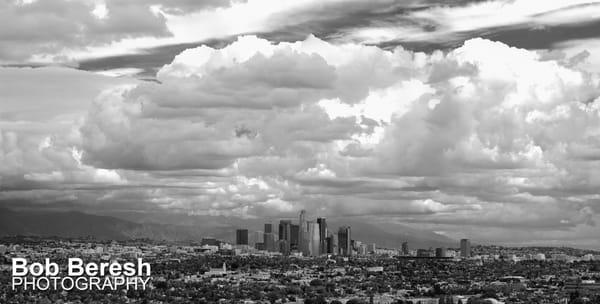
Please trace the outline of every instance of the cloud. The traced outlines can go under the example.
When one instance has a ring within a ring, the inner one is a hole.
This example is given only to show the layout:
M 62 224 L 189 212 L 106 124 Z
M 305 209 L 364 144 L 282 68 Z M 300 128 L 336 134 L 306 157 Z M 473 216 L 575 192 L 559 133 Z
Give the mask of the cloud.
M 130 85 L 138 82 L 132 79 L 117 79 L 71 69 L 58 67 L 40 68 L 0 68 L 0 89 L 2 93 L 0 100 L 0 173 L 0 189 L 55 188 L 71 187 L 75 184 L 110 184 L 123 182 L 116 172 L 90 167 L 80 163 L 73 153 L 73 148 L 81 144 L 77 129 L 81 122 L 81 118 L 89 109 L 89 98 L 117 85 Z
M 404 1 L 393 0 L 361 1 L 316 1 L 312 0 L 292 1 L 259 0 L 241 1 L 136 0 L 132 1 L 57 1 L 41 7 L 40 0 L 25 5 L 7 0 L 1 12 L 19 28 L 0 33 L 6 43 L 0 46 L 0 62 L 10 63 L 79 65 L 81 69 L 111 73 L 133 73 L 142 79 L 153 79 L 157 71 L 185 49 L 205 45 L 220 48 L 236 40 L 237 36 L 253 34 L 275 42 L 301 41 L 310 33 L 328 42 L 368 44 L 391 50 L 399 45 L 410 50 L 432 52 L 438 49 L 448 50 L 456 48 L 470 38 L 481 37 L 528 49 L 563 49 L 565 43 L 597 38 L 598 19 L 593 12 L 600 7 L 596 2 L 570 0 L 531 4 L 527 1 L 432 1 L 426 0 Z M 37 23 L 26 21 L 38 18 L 43 22 Z M 72 10 L 77 16 L 68 15 Z
M 545 49 L 556 48 L 568 41 L 597 38 L 598 19 L 594 13 L 600 7 L 599 3 L 580 0 L 565 0 L 533 4 L 528 1 L 434 1 L 426 0 L 404 1 L 393 0 L 361 1 L 316 1 L 312 0 L 292 1 L 259 0 L 241 1 L 138 0 L 130 1 L 45 1 L 22 2 L 5 0 L 0 6 L 0 17 L 10 25 L 0 30 L 0 62 L 80 65 L 85 70 L 122 72 L 124 68 L 136 69 L 139 77 L 152 78 L 162 65 L 170 63 L 175 55 L 188 48 L 204 44 L 221 47 L 233 41 L 240 35 L 254 34 L 272 41 L 300 41 L 310 34 L 330 42 L 348 42 L 377 45 L 390 50 L 399 45 L 411 50 L 432 52 L 437 49 L 454 49 L 470 38 L 481 37 L 528 49 Z
M 309 151 L 339 139 L 348 139 L 354 132 L 362 129 L 353 117 L 339 117 L 332 120 L 317 103 L 323 98 L 336 95 L 350 103 L 365 97 L 370 87 L 384 86 L 392 76 L 402 74 L 402 64 L 408 64 L 408 58 L 393 58 L 393 54 L 371 47 L 360 47 L 349 45 L 336 47 L 311 36 L 303 42 L 273 44 L 268 41 L 251 36 L 245 37 L 222 49 L 215 49 L 205 46 L 185 51 L 158 72 L 159 84 L 151 83 L 140 85 L 131 90 L 110 93 L 96 101 L 82 130 L 87 160 L 96 165 L 110 168 L 151 169 L 193 168 L 218 169 L 232 165 L 236 159 L 267 154 L 282 155 L 300 149 Z M 374 74 L 370 81 L 359 81 L 364 73 Z M 309 143 L 321 143 L 316 146 Z
M 365 24 L 359 24 L 339 29 L 344 34 L 338 34 L 339 39 L 357 41 L 389 47 L 400 44 L 411 49 L 426 50 L 433 50 L 441 48 L 454 48 L 470 38 L 481 37 L 502 41 L 511 45 L 532 49 L 548 48 L 565 40 L 589 38 L 598 36 L 594 30 L 599 20 L 593 12 L 600 10 L 600 3 L 575 0 L 556 1 L 543 3 L 535 3 L 528 1 L 499 1 L 476 1 L 451 5 L 433 5 L 415 10 L 400 12 L 391 16 L 378 15 Z
M 48 67 L 32 68 L 2 67 L 0 71 L 0 90 L 2 94 L 0 98 L 0 116 L 2 121 L 23 121 L 39 122 L 46 121 L 59 116 L 65 117 L 71 115 L 85 113 L 89 106 L 91 96 L 97 96 L 102 91 L 120 84 L 135 83 L 137 80 L 107 77 L 64 67 Z
M 147 0 L 122 1 L 116 0 L 94 1 L 90 0 L 78 1 L 59 0 L 55 1 L 33 1 L 27 2 L 4 0 L 0 2 L 0 18 L 3 22 L 3 26 L 0 30 L 0 62 L 23 62 L 39 60 L 47 62 L 69 62 L 73 59 L 61 53 L 65 50 L 77 50 L 106 45 L 126 39 L 135 39 L 147 37 L 164 38 L 172 36 L 167 24 L 167 20 L 161 12 L 179 15 L 206 9 L 214 9 L 218 7 L 231 5 L 228 1 L 197 1 L 179 0 L 175 1 Z
M 150 35 L 164 36 L 169 34 L 163 17 L 153 14 L 148 7 L 142 8 L 120 1 L 109 1 L 105 2 L 106 14 L 102 19 L 93 13 L 95 7 L 92 1 L 34 1 L 30 3 L 22 3 L 4 0 L 0 4 L 0 17 L 5 25 L 0 30 L 0 38 L 3 42 L 0 46 L 0 58 L 4 61 L 24 61 L 36 54 L 55 54 L 62 49 L 70 47 L 84 47 L 89 45 L 106 43 L 123 38 Z
M 353 43 L 335 44 L 310 36 L 301 41 L 278 43 L 247 35 L 222 48 L 200 46 L 183 51 L 157 73 L 159 82 L 126 83 L 114 84 L 97 96 L 72 128 L 53 134 L 28 135 L 23 129 L 3 129 L 0 154 L 3 166 L 1 185 L 7 190 L 0 199 L 26 198 L 30 200 L 71 198 L 70 203 L 85 199 L 87 204 L 118 209 L 134 209 L 257 218 L 274 216 L 289 217 L 304 207 L 326 216 L 378 217 L 381 221 L 414 223 L 460 238 L 466 231 L 474 237 L 509 241 L 501 235 L 525 228 L 537 230 L 527 236 L 534 240 L 547 240 L 553 232 L 564 238 L 579 232 L 597 231 L 599 167 L 596 155 L 600 148 L 600 76 L 579 66 L 581 58 L 530 51 L 483 39 L 472 39 L 450 52 L 419 53 L 399 48 L 388 50 Z M 490 233 L 478 231 L 488 226 Z
M 581 69 L 596 73 L 600 72 L 600 58 L 598 50 L 600 50 L 600 38 L 590 38 L 588 39 L 573 39 L 562 42 L 556 45 L 556 48 L 566 57 L 576 58 L 579 59 L 570 63 Z
M 237 4 L 247 2 L 244 0 L 205 0 L 203 1 L 187 0 L 134 0 L 133 3 L 140 6 L 157 6 L 160 10 L 170 14 L 179 15 L 187 14 L 206 9 L 213 9 L 223 7 L 227 7 L 233 4 Z
M 550 61 L 539 61 L 536 54 L 485 40 L 477 39 L 466 42 L 464 46 L 449 53 L 441 61 L 456 62 L 457 66 L 475 66 L 470 76 L 464 76 L 462 72 L 451 76 L 444 72 L 446 80 L 433 86 L 435 93 L 424 95 L 405 115 L 398 117 L 388 129 L 376 153 L 380 153 L 380 167 L 408 174 L 439 174 L 443 172 L 459 170 L 461 166 L 484 169 L 491 167 L 508 169 L 536 166 L 542 167 L 554 148 L 581 140 L 586 141 L 592 139 L 584 135 L 591 121 L 598 122 L 595 103 L 585 103 L 597 96 L 597 77 L 581 72 L 571 70 Z M 579 125 L 573 122 L 582 120 L 589 123 Z

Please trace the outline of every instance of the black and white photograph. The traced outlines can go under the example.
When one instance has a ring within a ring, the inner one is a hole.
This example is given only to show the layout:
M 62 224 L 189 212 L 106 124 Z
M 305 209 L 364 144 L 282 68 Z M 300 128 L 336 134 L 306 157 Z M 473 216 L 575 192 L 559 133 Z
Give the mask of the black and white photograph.
M 371 304 L 600 304 L 600 1 L 592 0 L 0 0 L 0 303 L 70 303 Z

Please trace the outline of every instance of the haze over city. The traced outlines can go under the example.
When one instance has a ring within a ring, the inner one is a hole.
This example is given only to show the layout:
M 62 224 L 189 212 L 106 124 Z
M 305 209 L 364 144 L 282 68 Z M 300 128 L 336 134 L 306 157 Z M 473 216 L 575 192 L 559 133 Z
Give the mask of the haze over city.
M 301 210 L 308 210 L 311 218 L 324 217 L 344 225 L 344 221 L 390 228 L 397 224 L 457 241 L 466 237 L 476 244 L 569 246 L 600 249 L 600 51 L 600 2 L 571 0 L 544 1 L 508 0 L 399 1 L 311 0 L 186 1 L 0 0 L 0 208 L 2 212 L 76 211 L 140 222 L 204 225 L 216 228 L 297 218 Z

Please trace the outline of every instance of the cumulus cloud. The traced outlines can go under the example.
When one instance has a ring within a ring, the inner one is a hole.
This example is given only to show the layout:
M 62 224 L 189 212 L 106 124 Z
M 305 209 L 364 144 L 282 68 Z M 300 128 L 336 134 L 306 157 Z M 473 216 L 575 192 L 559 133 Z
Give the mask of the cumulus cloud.
M 464 46 L 453 51 L 438 60 L 433 57 L 432 72 L 444 74 L 445 80 L 434 85 L 435 92 L 426 94 L 404 115 L 397 118 L 387 130 L 377 153 L 381 153 L 381 167 L 406 173 L 427 174 L 438 174 L 446 170 L 458 170 L 461 165 L 470 168 L 499 168 L 542 167 L 553 150 L 573 142 L 591 140 L 585 133 L 591 121 L 597 122 L 596 103 L 586 103 L 597 96 L 598 80 L 596 76 L 566 68 L 551 61 L 540 61 L 535 53 L 480 39 L 467 41 Z M 459 68 L 455 74 L 434 67 L 440 63 L 444 66 L 453 61 L 458 66 L 475 66 L 466 76 Z M 577 126 L 576 121 L 588 122 Z M 439 77 L 433 73 L 430 78 Z
M 324 98 L 339 96 L 349 103 L 365 98 L 370 87 L 377 88 L 397 77 L 402 77 L 403 65 L 409 65 L 410 55 L 401 56 L 372 47 L 347 46 L 333 46 L 312 36 L 303 42 L 273 44 L 268 41 L 251 36 L 241 38 L 229 46 L 218 50 L 204 46 L 184 52 L 157 73 L 160 84 L 151 83 L 141 85 L 131 90 L 121 91 L 102 97 L 96 102 L 82 130 L 87 160 L 97 165 L 113 168 L 124 167 L 135 169 L 162 169 L 185 168 L 218 169 L 232 165 L 236 159 L 264 155 L 284 156 L 299 153 L 313 153 L 335 140 L 349 139 L 352 135 L 363 130 L 354 117 L 339 117 L 332 119 L 317 102 Z M 360 81 L 365 73 L 374 74 L 371 80 Z
M 536 240 L 560 230 L 560 235 L 594 231 L 598 219 L 597 192 L 600 182 L 597 153 L 600 149 L 600 76 L 570 63 L 569 58 L 556 58 L 483 39 L 472 39 L 450 52 L 418 53 L 399 48 L 388 51 L 358 44 L 332 44 L 312 36 L 294 43 L 276 43 L 248 35 L 221 49 L 202 46 L 184 51 L 158 72 L 159 83 L 141 83 L 112 86 L 93 101 L 81 122 L 66 134 L 31 140 L 12 131 L 2 133 L 0 144 L 4 164 L 12 165 L 12 176 L 3 173 L 3 180 L 12 179 L 13 199 L 20 183 L 72 185 L 75 178 L 95 186 L 93 191 L 78 194 L 97 204 L 117 204 L 203 214 L 246 217 L 293 216 L 300 208 L 314 209 L 326 216 L 377 216 L 387 221 L 402 221 L 426 226 L 458 238 L 466 230 L 481 238 L 495 239 L 475 228 L 488 225 L 496 234 L 526 227 L 540 230 L 529 237 Z M 24 161 L 28 152 L 31 160 L 45 155 L 44 162 Z M 24 144 L 35 149 L 25 153 Z
M 95 184 L 117 184 L 125 182 L 117 172 L 94 168 L 81 163 L 77 153 L 73 153 L 80 144 L 80 138 L 77 129 L 81 122 L 81 118 L 89 108 L 89 97 L 116 85 L 135 84 L 136 80 L 116 79 L 66 68 L 48 67 L 44 68 L 0 68 L 0 89 L 2 93 L 0 100 L 0 173 L 0 190 L 10 190 L 71 188 L 76 185 Z

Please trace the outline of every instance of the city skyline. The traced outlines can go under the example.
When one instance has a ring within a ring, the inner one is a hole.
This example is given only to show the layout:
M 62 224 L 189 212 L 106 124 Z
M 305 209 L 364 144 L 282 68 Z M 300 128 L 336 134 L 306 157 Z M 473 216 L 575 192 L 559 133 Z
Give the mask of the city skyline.
M 316 221 L 306 220 L 306 210 L 301 210 L 298 216 L 298 225 L 294 224 L 292 220 L 280 219 L 278 227 L 277 239 L 274 238 L 273 227 L 273 223 L 264 223 L 264 231 L 255 231 L 257 236 L 263 235 L 262 239 L 259 237 L 254 240 L 254 247 L 265 251 L 278 252 L 284 255 L 290 255 L 293 251 L 306 256 L 319 256 L 327 254 L 343 254 L 334 248 L 338 248 L 337 238 L 333 238 L 333 233 L 329 232 L 326 223 L 326 218 L 317 216 Z M 252 245 L 248 240 L 248 234 L 249 230 L 246 228 L 236 228 L 235 245 Z M 299 229 L 292 229 L 295 225 Z M 349 255 L 345 251 L 343 255 Z M 239 233 L 244 231 L 245 235 Z
M 11 0 L 0 2 L 0 58 L 0 212 L 80 212 L 146 224 L 180 225 L 210 232 L 264 219 L 298 219 L 299 210 L 312 210 L 330 223 L 346 220 L 382 228 L 382 233 L 399 233 L 394 226 L 455 240 L 467 238 L 476 243 L 525 246 L 542 245 L 600 249 L 600 41 L 599 1 L 465 0 L 448 1 L 348 0 L 121 1 Z M 314 236 L 321 224 L 316 222 L 291 228 Z M 318 245 L 299 240 L 299 248 L 308 252 L 325 247 L 322 234 Z M 277 233 L 279 222 L 272 221 L 273 234 Z
M 205 303 L 222 302 L 230 303 L 256 301 L 299 303 L 366 303 L 395 304 L 418 303 L 439 304 L 492 303 L 503 304 L 536 303 L 595 303 L 600 300 L 598 274 L 589 271 L 599 267 L 600 256 L 598 251 L 584 250 L 563 247 L 519 248 L 492 246 L 474 246 L 474 257 L 465 258 L 457 255 L 457 251 L 439 248 L 435 250 L 419 249 L 406 255 L 394 250 L 383 250 L 355 242 L 359 247 L 356 255 L 301 258 L 297 255 L 283 256 L 262 250 L 249 250 L 246 245 L 232 245 L 209 238 L 203 240 L 201 244 L 178 244 L 135 240 L 121 241 L 101 241 L 88 238 L 75 238 L 65 239 L 17 236 L 0 238 L 0 257 L 27 257 L 35 259 L 42 256 L 59 267 L 68 267 L 64 255 L 75 254 L 93 259 L 99 259 L 110 256 L 121 260 L 129 260 L 132 255 L 145 258 L 152 272 L 152 279 L 143 293 L 126 293 L 129 300 L 168 302 L 184 301 Z M 59 301 L 81 301 L 81 294 L 62 290 L 70 288 L 60 279 L 58 284 L 47 289 L 37 280 L 26 286 L 24 282 L 0 285 L 0 299 L 8 303 Z M 124 295 L 105 288 L 95 292 L 95 297 L 110 302 L 123 301 Z M 5 276 L 10 272 L 8 267 L 0 267 L 0 276 Z M 119 289 L 127 291 L 127 285 Z
M 356 240 L 352 237 L 351 226 L 345 224 L 338 227 L 337 232 L 328 229 L 326 218 L 317 215 L 316 221 L 307 219 L 306 210 L 301 210 L 298 216 L 298 225 L 294 224 L 293 220 L 280 219 L 278 234 L 273 233 L 273 223 L 265 223 L 263 231 L 251 231 L 257 237 L 250 241 L 248 228 L 236 228 L 234 244 L 244 249 L 253 248 L 260 251 L 279 253 L 284 256 L 299 255 L 306 257 L 314 257 L 336 255 L 349 257 L 355 255 L 375 254 L 376 249 L 394 249 L 402 255 L 409 256 L 409 251 L 414 253 L 418 257 L 450 258 L 447 254 L 447 247 L 414 248 L 410 251 L 409 244 L 406 240 L 402 240 L 401 247 L 397 248 L 379 247 L 371 240 Z M 472 257 L 470 240 L 462 238 L 458 243 L 459 258 L 468 258 Z M 214 242 L 214 237 L 210 237 L 202 239 L 202 244 L 210 244 L 204 240 Z M 292 229 L 295 225 L 298 229 Z

